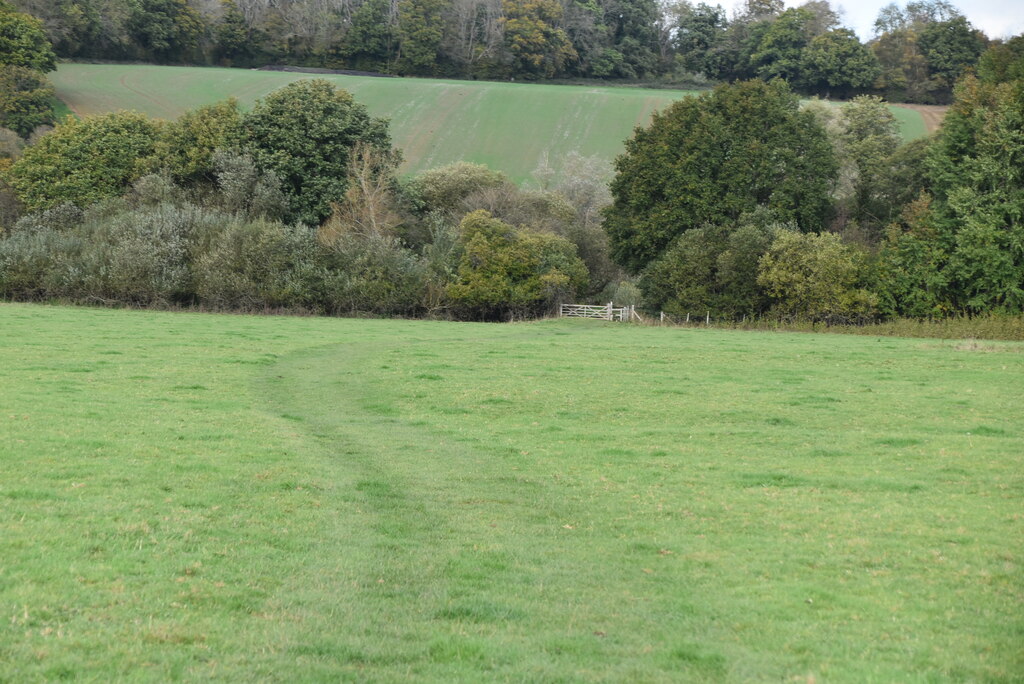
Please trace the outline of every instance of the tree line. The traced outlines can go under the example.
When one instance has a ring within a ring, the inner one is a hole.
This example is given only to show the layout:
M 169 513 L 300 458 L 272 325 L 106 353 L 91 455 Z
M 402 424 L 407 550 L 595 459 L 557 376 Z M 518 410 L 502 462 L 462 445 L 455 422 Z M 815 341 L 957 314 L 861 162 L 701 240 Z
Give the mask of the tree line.
M 244 113 L 232 99 L 192 111 L 169 123 L 128 111 L 64 122 L 7 161 L 3 179 L 3 235 L 0 241 L 0 297 L 30 300 L 61 298 L 77 301 L 250 310 L 297 310 L 330 314 L 429 315 L 478 320 L 501 320 L 542 315 L 558 302 L 614 290 L 619 271 L 610 260 L 597 212 L 606 202 L 605 170 L 586 157 L 567 160 L 571 172 L 536 189 L 522 189 L 502 174 L 474 164 L 459 163 L 403 180 L 396 175 L 401 153 L 392 148 L 386 121 L 374 118 L 346 92 L 321 79 L 297 81 L 268 96 Z
M 721 6 L 686 0 L 264 0 L 12 0 L 13 7 L 38 19 L 59 56 L 74 59 L 134 60 L 252 67 L 276 63 L 410 75 L 500 79 L 584 78 L 649 80 L 661 79 L 687 83 L 784 78 L 799 92 L 844 96 L 873 91 L 895 101 L 944 102 L 951 98 L 953 84 L 968 69 L 980 69 L 979 59 L 993 43 L 946 0 L 911 0 L 903 7 L 891 3 L 879 12 L 874 37 L 865 44 L 842 23 L 838 12 L 825 0 L 809 0 L 798 8 L 785 9 L 781 0 L 749 0 L 730 18 Z
M 1024 312 L 1024 79 L 964 77 L 957 86 L 956 99 L 938 136 L 901 145 L 892 113 L 876 96 L 861 96 L 838 108 L 821 102 L 805 106 L 783 80 L 738 82 L 674 104 L 637 130 L 615 164 L 613 182 L 597 160 L 574 156 L 559 177 L 542 166 L 526 188 L 481 165 L 459 163 L 402 179 L 396 172 L 402 156 L 391 145 L 386 121 L 370 117 L 363 106 L 325 80 L 300 80 L 268 96 L 245 113 L 231 100 L 194 110 L 169 123 L 127 111 L 66 122 L 5 161 L 0 202 L 0 296 L 256 310 L 273 309 L 494 320 L 541 315 L 572 299 L 638 304 L 649 312 L 709 312 L 718 319 L 758 316 L 838 323 Z
M 723 318 L 765 315 L 833 322 L 861 322 L 894 317 L 928 318 L 996 312 L 1018 314 L 1024 311 L 1024 132 L 1024 79 L 966 76 L 956 86 L 954 103 L 936 137 L 901 145 L 892 114 L 879 98 L 863 95 L 837 109 L 822 104 L 803 107 L 783 81 L 737 83 L 673 104 L 627 142 L 611 187 L 613 202 L 605 213 L 612 257 L 637 277 L 646 307 L 678 315 L 706 311 Z
M 198 109 L 167 122 L 124 111 L 40 127 L 31 91 L 8 96 L 0 137 L 0 297 L 264 310 L 273 309 L 496 320 L 541 315 L 567 299 L 611 300 L 676 315 L 710 311 L 717 319 L 759 316 L 832 322 L 1023 312 L 1024 299 L 1024 53 L 1017 38 L 987 51 L 977 72 L 959 77 L 946 121 L 937 136 L 902 145 L 892 113 L 877 95 L 861 95 L 838 107 L 819 101 L 805 105 L 785 79 L 737 81 L 673 104 L 636 131 L 611 170 L 594 159 L 572 156 L 558 177 L 541 164 L 532 183 L 521 187 L 486 167 L 463 162 L 402 179 L 386 121 L 372 117 L 351 95 L 320 79 L 297 81 L 242 111 L 232 99 Z M 0 4 L 0 77 L 26 80 L 53 68 L 56 59 L 38 20 Z M 50 98 L 44 78 L 36 96 Z

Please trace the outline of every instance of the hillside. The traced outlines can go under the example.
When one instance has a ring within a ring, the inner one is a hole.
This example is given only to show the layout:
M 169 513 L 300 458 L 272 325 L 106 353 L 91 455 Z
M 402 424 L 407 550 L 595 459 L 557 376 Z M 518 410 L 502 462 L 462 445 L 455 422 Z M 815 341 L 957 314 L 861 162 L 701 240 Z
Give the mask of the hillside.
M 460 160 L 479 162 L 503 171 L 519 182 L 528 178 L 546 154 L 553 168 L 572 150 L 612 161 L 635 126 L 647 123 L 653 112 L 690 93 L 682 91 L 629 88 L 571 86 L 329 75 L 323 77 L 352 92 L 375 115 L 391 118 L 394 143 L 402 149 L 406 160 L 403 171 L 412 173 Z M 132 108 L 160 118 L 174 118 L 186 110 L 233 96 L 244 106 L 294 80 L 311 77 L 305 74 L 218 68 L 64 64 L 51 76 L 59 97 L 81 116 Z M 894 106 L 906 139 L 922 136 L 926 132 L 920 114 Z

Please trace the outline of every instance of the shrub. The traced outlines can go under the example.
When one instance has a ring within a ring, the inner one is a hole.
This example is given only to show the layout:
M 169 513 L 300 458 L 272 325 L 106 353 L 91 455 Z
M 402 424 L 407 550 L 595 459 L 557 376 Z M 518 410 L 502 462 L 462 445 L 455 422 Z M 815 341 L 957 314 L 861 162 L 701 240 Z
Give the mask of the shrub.
M 39 300 L 57 297 L 76 296 L 77 284 L 74 280 L 80 255 L 85 243 L 77 235 L 67 234 L 51 228 L 46 228 L 39 230 L 20 230 L 0 241 L 0 297 L 24 300 Z
M 292 228 L 279 223 L 262 219 L 247 221 L 234 219 L 205 237 L 198 247 L 194 263 L 196 292 L 201 302 L 214 307 L 228 309 L 259 310 L 271 308 L 288 308 L 318 311 L 324 299 L 325 274 L 321 253 L 312 230 L 302 227 Z
M 26 150 L 22 157 L 12 166 L 7 175 L 9 182 L 29 210 L 44 209 L 64 203 L 73 203 L 84 207 L 103 199 L 120 195 L 142 172 L 141 160 L 152 154 L 157 134 L 157 125 L 142 114 L 130 112 L 121 112 L 79 120 L 69 118 Z
M 415 206 L 423 213 L 440 212 L 452 215 L 460 215 L 466 213 L 463 203 L 466 198 L 482 190 L 499 186 L 509 182 L 508 178 L 500 172 L 491 170 L 484 165 L 467 162 L 459 162 L 426 171 L 409 181 L 406 187 L 406 192 L 412 199 Z
M 81 232 L 88 245 L 81 254 L 82 294 L 91 298 L 146 305 L 188 302 L 192 299 L 191 276 L 189 265 L 190 244 L 195 227 L 203 213 L 199 208 L 187 205 L 183 207 L 166 204 L 125 211 L 119 202 L 108 212 L 101 206 L 87 216 Z
M 16 132 L 22 137 L 28 137 L 37 127 L 54 123 L 54 113 L 51 101 L 55 91 L 42 73 L 26 67 L 7 65 L 0 67 L 0 125 Z
M 328 249 L 331 267 L 325 289 L 325 307 L 331 313 L 344 314 L 369 313 L 394 316 L 416 316 L 426 311 L 428 274 L 426 264 L 410 250 L 403 248 L 396 238 L 382 234 L 345 234 L 332 241 Z
M 515 228 L 493 217 L 485 211 L 475 211 L 464 217 L 459 228 L 459 241 L 462 252 L 456 281 L 447 289 L 455 313 L 462 318 L 497 320 L 512 317 L 542 315 L 567 298 L 587 282 L 586 268 L 576 255 L 575 245 L 558 236 Z
M 780 315 L 834 323 L 867 321 L 874 315 L 877 307 L 877 296 L 860 286 L 866 274 L 864 254 L 843 242 L 836 234 L 808 234 L 786 231 L 778 235 L 767 252 L 760 260 L 757 281 L 773 300 L 773 310 Z

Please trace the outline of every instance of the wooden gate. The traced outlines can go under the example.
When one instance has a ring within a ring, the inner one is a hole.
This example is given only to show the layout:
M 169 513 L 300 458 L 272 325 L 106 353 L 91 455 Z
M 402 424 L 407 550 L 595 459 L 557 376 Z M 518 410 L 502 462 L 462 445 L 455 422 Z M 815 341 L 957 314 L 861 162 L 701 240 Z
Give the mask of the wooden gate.
M 633 306 L 614 307 L 612 301 L 605 305 L 561 304 L 560 309 L 560 317 L 575 317 L 623 321 L 642 320 Z

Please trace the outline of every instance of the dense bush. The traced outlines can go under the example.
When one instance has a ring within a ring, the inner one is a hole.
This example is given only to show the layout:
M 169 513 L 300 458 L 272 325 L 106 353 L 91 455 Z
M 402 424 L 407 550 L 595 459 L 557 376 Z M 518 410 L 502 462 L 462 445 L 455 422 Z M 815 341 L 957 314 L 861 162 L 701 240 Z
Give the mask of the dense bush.
M 81 291 L 86 297 L 109 301 L 152 305 L 190 302 L 191 298 L 191 281 L 189 265 L 190 240 L 201 211 L 194 207 L 178 207 L 165 204 L 131 211 L 92 212 L 79 233 L 87 244 L 80 255 Z
M 221 150 L 231 150 L 241 147 L 241 114 L 234 98 L 188 112 L 163 127 L 156 142 L 153 155 L 147 164 L 152 170 L 166 172 L 178 183 L 192 185 L 213 181 L 217 168 L 216 151 Z
M 27 137 L 40 126 L 54 123 L 54 115 L 51 99 L 54 95 L 53 87 L 40 72 L 24 67 L 9 65 L 0 66 L 0 126 L 14 131 L 23 137 Z
M 542 315 L 551 311 L 559 302 L 566 301 L 586 282 L 586 268 L 576 255 L 575 246 L 558 236 L 512 227 L 480 209 L 465 216 L 459 226 L 459 240 L 462 251 L 456 281 L 447 289 L 453 309 L 459 317 L 477 319 L 493 320 Z
M 746 216 L 735 226 L 709 226 L 688 231 L 680 236 L 670 249 L 645 271 L 640 281 L 646 308 L 655 311 L 661 310 L 674 316 L 684 316 L 689 313 L 710 312 L 716 317 L 735 318 L 759 314 L 767 309 L 769 300 L 757 281 L 759 262 L 780 232 L 794 227 L 775 223 L 770 212 L 758 212 Z
M 29 210 L 43 209 L 70 202 L 82 206 L 122 194 L 134 180 L 144 173 L 142 162 L 154 152 L 158 125 L 140 113 L 120 112 L 79 120 L 70 118 L 26 150 L 23 155 L 9 170 L 6 178 Z
M 441 167 L 425 171 L 414 178 L 407 185 L 406 191 L 415 206 L 423 213 L 438 212 L 453 216 L 468 213 L 464 201 L 469 197 L 483 190 L 508 184 L 509 180 L 504 174 L 494 171 L 483 165 L 467 162 L 457 162 Z
M 41 300 L 56 297 L 80 298 L 80 284 L 74 276 L 80 269 L 81 253 L 85 244 L 80 237 L 49 228 L 33 231 L 17 231 L 0 242 L 0 297 L 25 300 Z
M 785 230 L 778 235 L 760 261 L 757 282 L 773 300 L 773 312 L 782 316 L 835 323 L 862 322 L 872 319 L 877 307 L 877 296 L 862 287 L 866 277 L 865 256 L 855 248 L 844 244 L 836 234 L 805 234 Z
M 301 227 L 293 228 L 277 222 L 258 219 L 254 221 L 230 220 L 204 236 L 205 248 L 199 250 L 194 262 L 196 294 L 202 303 L 216 308 L 249 310 L 280 309 L 320 310 L 324 297 L 325 269 L 322 256 L 313 231 Z
M 388 316 L 415 316 L 423 314 L 427 308 L 427 268 L 423 260 L 410 250 L 403 248 L 396 238 L 385 235 L 361 235 L 349 234 L 332 241 L 328 249 L 330 269 L 325 288 L 325 307 L 328 312 L 336 314 L 370 313 Z

